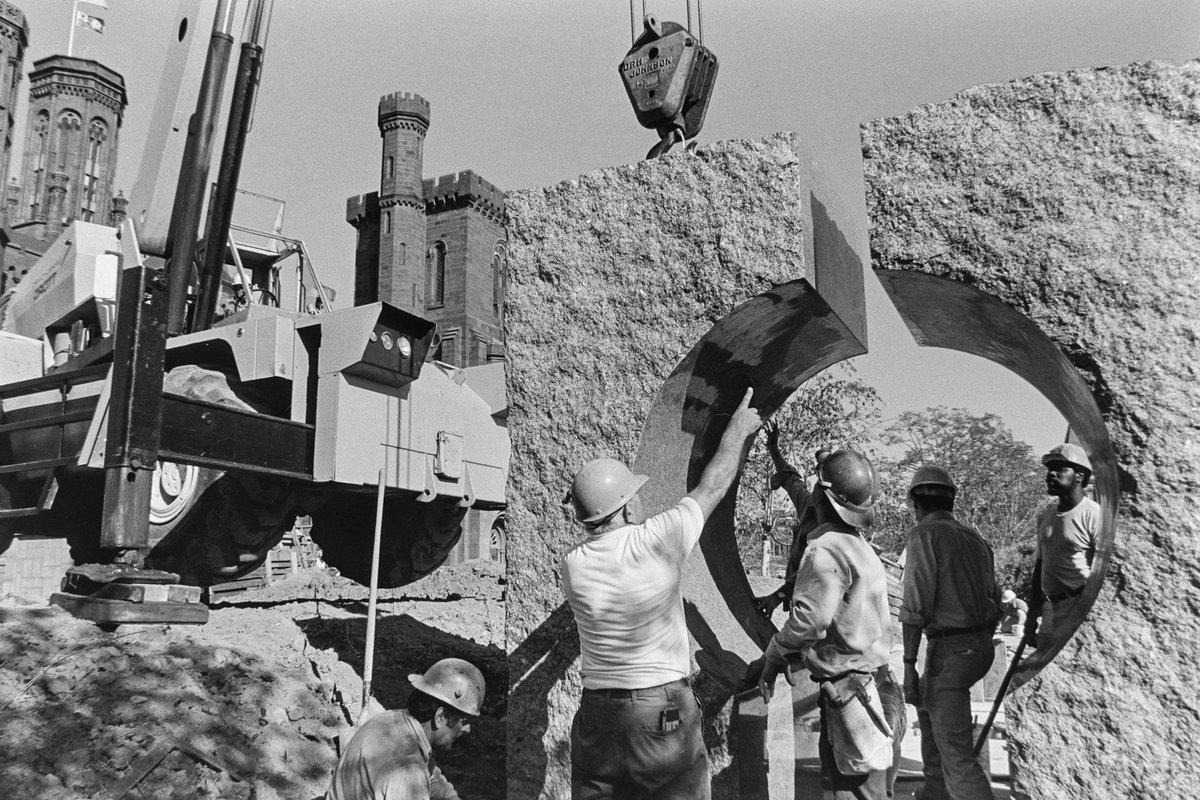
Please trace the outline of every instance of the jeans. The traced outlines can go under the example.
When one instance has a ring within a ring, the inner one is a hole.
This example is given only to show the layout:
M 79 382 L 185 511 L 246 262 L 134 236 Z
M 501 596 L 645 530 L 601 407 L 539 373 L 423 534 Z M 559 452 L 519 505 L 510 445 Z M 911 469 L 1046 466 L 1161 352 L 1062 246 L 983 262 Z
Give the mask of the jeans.
M 702 716 L 699 704 L 687 683 L 681 680 L 659 686 L 626 692 L 585 690 L 572 727 L 572 800 L 598 800 L 603 797 L 624 800 L 708 800 L 711 796 L 708 758 L 702 735 Z
M 994 654 L 991 631 L 943 637 L 927 641 L 925 672 L 921 679 L 921 704 L 918 708 L 925 786 L 923 797 L 927 800 L 976 800 L 993 797 L 988 776 L 974 756 L 974 734 L 970 695 L 971 687 L 985 676 L 992 665 Z
M 893 730 L 893 749 L 892 766 L 888 769 L 860 775 L 844 775 L 838 770 L 827 734 L 825 696 L 820 692 L 818 703 L 821 721 L 821 732 L 819 738 L 819 756 L 824 774 L 830 781 L 835 800 L 890 800 L 894 793 L 894 785 L 899 768 L 901 745 L 906 725 L 902 685 L 896 682 L 886 665 L 875 672 L 876 685 L 886 720 Z

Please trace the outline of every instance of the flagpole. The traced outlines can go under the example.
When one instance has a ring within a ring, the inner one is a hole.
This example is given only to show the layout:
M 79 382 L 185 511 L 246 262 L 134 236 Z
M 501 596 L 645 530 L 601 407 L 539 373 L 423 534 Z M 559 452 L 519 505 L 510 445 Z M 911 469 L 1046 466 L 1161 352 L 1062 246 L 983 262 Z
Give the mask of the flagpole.
M 68 57 L 72 57 L 73 53 L 73 43 L 75 35 L 75 30 L 77 26 L 77 17 L 78 13 L 77 8 L 78 0 L 73 0 L 72 4 L 71 23 L 68 46 L 67 55 Z

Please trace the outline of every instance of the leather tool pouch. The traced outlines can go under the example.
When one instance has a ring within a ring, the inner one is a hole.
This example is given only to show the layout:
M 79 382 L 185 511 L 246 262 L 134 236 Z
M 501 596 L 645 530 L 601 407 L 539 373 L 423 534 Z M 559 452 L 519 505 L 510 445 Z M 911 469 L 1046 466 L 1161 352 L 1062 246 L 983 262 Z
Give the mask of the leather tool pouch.
M 873 675 L 850 673 L 835 680 L 820 682 L 820 689 L 825 699 L 827 732 L 838 770 L 845 775 L 864 774 L 892 767 L 894 733 L 886 720 Z

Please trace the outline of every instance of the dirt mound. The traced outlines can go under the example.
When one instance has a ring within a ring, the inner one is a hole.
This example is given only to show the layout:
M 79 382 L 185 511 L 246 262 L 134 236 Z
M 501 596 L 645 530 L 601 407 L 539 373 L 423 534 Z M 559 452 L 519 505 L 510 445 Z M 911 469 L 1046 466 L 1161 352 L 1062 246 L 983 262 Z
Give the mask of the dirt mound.
M 149 768 L 127 797 L 194 797 L 308 800 L 322 796 L 337 758 L 335 741 L 360 714 L 367 588 L 326 572 L 308 572 L 259 590 L 221 599 L 205 626 L 123 626 L 111 634 L 54 608 L 0 608 L 0 752 L 0 782 L 7 796 L 50 799 L 107 797 Z M 464 800 L 489 800 L 505 796 L 504 755 L 507 673 L 502 642 L 504 623 L 502 568 L 478 562 L 448 567 L 410 586 L 381 593 L 377 623 L 372 695 L 386 709 L 403 707 L 412 688 L 406 677 L 449 655 L 468 659 L 484 670 L 488 695 L 483 717 L 472 724 L 472 732 L 438 762 Z
M 289 658 L 276 649 L 268 659 L 238 648 L 210 643 L 205 630 L 162 626 L 131 626 L 111 634 L 57 610 L 6 611 L 0 629 L 0 694 L 5 722 L 0 733 L 0 750 L 7 755 L 0 767 L 0 783 L 26 798 L 94 797 L 110 789 L 158 747 L 182 741 L 209 763 L 189 754 L 172 752 L 137 785 L 145 797 L 170 797 L 180 787 L 189 787 L 191 796 L 229 798 L 269 797 L 310 798 L 322 792 L 334 754 L 330 743 L 345 720 L 335 699 L 335 685 L 319 678 L 313 662 L 304 657 L 302 639 Z M 319 658 L 327 673 L 336 671 L 331 657 Z

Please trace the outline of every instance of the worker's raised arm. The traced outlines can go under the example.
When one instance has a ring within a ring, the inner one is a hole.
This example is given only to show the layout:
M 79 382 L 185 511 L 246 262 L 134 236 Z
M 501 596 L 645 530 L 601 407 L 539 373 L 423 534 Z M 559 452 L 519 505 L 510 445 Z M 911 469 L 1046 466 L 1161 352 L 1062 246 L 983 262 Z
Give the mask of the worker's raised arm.
M 753 393 L 753 388 L 747 390 L 739 406 L 733 413 L 716 451 L 702 473 L 699 484 L 687 495 L 698 504 L 706 520 L 731 487 L 739 472 L 755 435 L 762 424 L 762 419 L 758 411 L 750 406 Z

